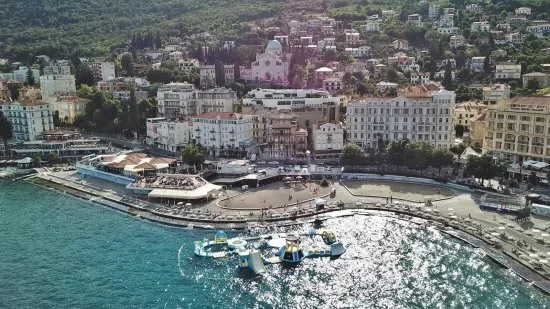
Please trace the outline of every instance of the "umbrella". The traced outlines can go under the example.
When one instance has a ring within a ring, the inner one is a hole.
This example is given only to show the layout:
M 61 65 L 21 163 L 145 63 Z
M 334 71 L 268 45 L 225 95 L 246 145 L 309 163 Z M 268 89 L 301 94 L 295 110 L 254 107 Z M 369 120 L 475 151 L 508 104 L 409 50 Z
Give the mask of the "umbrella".
M 448 208 L 448 211 L 454 211 L 454 209 L 452 208 Z
M 544 233 L 542 233 L 541 236 L 544 237 L 549 237 L 550 235 L 550 234 Z
M 292 179 L 292 178 L 287 176 L 286 178 L 285 176 L 283 180 L 287 181 Z
M 531 232 L 534 233 L 540 233 L 541 231 L 537 229 L 532 229 Z
M 544 259 L 540 260 L 539 259 L 539 263 L 543 264 L 547 264 L 550 262 L 548 260 Z
M 431 212 L 432 210 L 429 208 L 425 208 L 426 213 L 427 212 Z
M 530 256 L 528 257 L 533 258 L 539 258 L 539 255 L 534 253 L 532 253 L 528 255 Z
M 496 229 L 500 230 L 504 230 L 507 228 L 503 226 L 500 226 Z
M 436 212 L 434 213 L 440 213 L 440 210 L 436 209 L 432 211 Z
M 178 202 L 177 205 L 183 205 L 183 202 Z
M 184 205 L 189 207 L 193 205 L 190 203 L 187 203 Z
M 450 218 L 454 220 L 458 218 L 457 217 L 453 215 L 454 216 L 450 216 Z
M 302 176 L 297 176 L 296 179 L 302 179 Z
M 499 233 L 494 232 L 489 235 L 493 236 L 499 236 Z

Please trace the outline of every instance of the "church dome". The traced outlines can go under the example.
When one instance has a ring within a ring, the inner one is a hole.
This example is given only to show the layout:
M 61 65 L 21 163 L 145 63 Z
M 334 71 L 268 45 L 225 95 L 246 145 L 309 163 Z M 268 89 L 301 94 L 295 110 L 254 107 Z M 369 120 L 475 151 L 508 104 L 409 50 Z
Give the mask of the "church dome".
M 276 40 L 272 40 L 270 41 L 269 41 L 266 48 L 266 52 L 272 52 L 277 54 L 281 54 L 282 52 L 282 46 L 280 42 Z

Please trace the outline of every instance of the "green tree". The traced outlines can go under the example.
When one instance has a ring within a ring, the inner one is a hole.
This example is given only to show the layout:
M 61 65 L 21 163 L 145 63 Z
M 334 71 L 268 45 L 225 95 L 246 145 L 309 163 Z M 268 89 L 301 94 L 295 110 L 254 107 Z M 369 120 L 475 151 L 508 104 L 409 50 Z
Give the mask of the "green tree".
M 39 166 L 42 160 L 41 156 L 39 155 L 35 155 L 33 158 L 32 162 L 34 166 Z
M 458 137 L 462 137 L 464 133 L 466 128 L 462 125 L 460 124 L 456 124 L 455 127 L 455 136 Z
M 342 153 L 340 160 L 341 164 L 347 166 L 352 166 L 363 165 L 365 161 L 365 156 L 361 150 L 357 145 L 350 144 L 345 147 Z
M 487 55 L 484 59 L 483 70 L 485 75 L 487 76 L 491 75 L 492 69 L 490 59 Z
M 430 164 L 434 150 L 432 145 L 426 142 L 420 141 L 415 141 L 407 144 L 405 148 L 405 160 L 408 166 L 412 168 L 417 169 L 422 173 Z
M 484 185 L 484 181 L 492 179 L 498 176 L 502 176 L 507 171 L 508 165 L 502 161 L 493 158 L 492 154 L 485 154 L 481 156 L 469 156 L 466 165 L 465 170 L 468 174 L 480 179 L 481 179 L 482 185 Z
M 192 166 L 198 166 L 204 162 L 205 158 L 203 151 L 197 146 L 193 144 L 189 144 L 181 151 L 182 155 L 182 159 L 185 164 Z
M 6 118 L 2 112 L 0 112 L 0 138 L 3 142 L 4 146 L 4 155 L 8 157 L 9 150 L 8 145 L 8 141 L 12 139 L 13 137 L 13 129 L 11 121 L 10 121 Z
M 32 86 L 36 85 L 36 82 L 31 68 L 30 67 L 27 71 L 26 78 L 26 85 Z
M 452 91 L 453 90 L 453 86 L 452 73 L 451 65 L 450 61 L 447 61 L 445 68 L 444 77 L 442 83 L 442 84 L 446 90 Z
M 47 160 L 49 164 L 56 164 L 60 163 L 60 159 L 58 154 L 56 152 L 52 152 L 47 155 Z
M 399 76 L 396 69 L 392 67 L 391 67 L 387 69 L 387 78 L 388 82 L 397 83 L 399 79 Z
M 8 86 L 8 88 L 10 92 L 10 98 L 13 100 L 18 100 L 19 96 L 19 91 L 21 87 L 20 84 L 13 83 Z
M 404 139 L 406 140 L 395 140 L 391 141 L 386 150 L 388 161 L 391 164 L 397 166 L 398 171 L 400 166 L 404 165 L 405 161 L 405 155 L 406 147 L 409 142 L 409 140 Z
M 134 61 L 133 57 L 131 53 L 126 53 L 121 56 L 121 64 L 122 68 L 126 73 L 129 76 L 133 76 L 134 74 Z
M 441 175 L 441 170 L 443 167 L 447 167 L 453 164 L 454 158 L 453 154 L 447 150 L 442 148 L 439 148 L 434 151 L 431 159 L 430 166 L 437 168 L 438 168 L 439 175 Z

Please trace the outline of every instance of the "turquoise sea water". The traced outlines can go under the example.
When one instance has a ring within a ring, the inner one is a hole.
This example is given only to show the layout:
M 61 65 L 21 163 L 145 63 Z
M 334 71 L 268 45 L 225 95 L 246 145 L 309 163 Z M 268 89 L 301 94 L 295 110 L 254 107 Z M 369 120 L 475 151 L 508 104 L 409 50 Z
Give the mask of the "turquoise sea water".
M 330 220 L 325 225 L 336 233 L 347 246 L 348 252 L 339 260 L 317 259 L 307 260 L 297 268 L 288 269 L 280 266 L 270 266 L 266 275 L 258 278 L 236 268 L 236 259 L 208 260 L 195 257 L 192 252 L 194 240 L 212 236 L 213 232 L 171 228 L 147 222 L 65 195 L 21 182 L 0 182 L 0 308 L 550 308 L 550 298 L 506 270 L 500 268 L 485 258 L 483 253 L 435 231 L 422 229 L 411 223 L 383 217 L 352 217 Z M 184 244 L 179 257 L 177 252 Z

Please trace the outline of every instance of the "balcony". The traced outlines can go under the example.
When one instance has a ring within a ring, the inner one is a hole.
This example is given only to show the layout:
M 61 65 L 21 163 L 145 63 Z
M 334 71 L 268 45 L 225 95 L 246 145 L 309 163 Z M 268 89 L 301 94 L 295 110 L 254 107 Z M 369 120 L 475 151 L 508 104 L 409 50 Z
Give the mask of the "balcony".
M 532 146 L 535 146 L 544 147 L 544 143 L 538 142 L 532 142 Z
M 233 138 L 228 139 L 232 142 L 236 140 Z
M 515 139 L 504 139 L 504 142 L 507 143 L 515 143 Z
M 202 130 L 200 128 L 196 128 L 195 131 L 200 132 Z
M 196 136 L 195 139 L 199 139 L 200 141 L 201 137 L 202 136 Z
M 211 141 L 215 141 L 217 139 L 215 137 L 211 137 L 210 139 Z
M 517 144 L 522 145 L 529 145 L 529 141 L 523 141 L 519 140 L 521 141 L 517 141 Z
M 235 134 L 235 132 L 236 131 L 232 130 L 228 132 L 231 134 Z
M 208 132 L 213 133 L 215 133 L 215 131 L 216 130 L 212 129 Z

